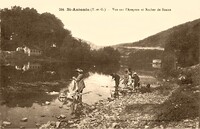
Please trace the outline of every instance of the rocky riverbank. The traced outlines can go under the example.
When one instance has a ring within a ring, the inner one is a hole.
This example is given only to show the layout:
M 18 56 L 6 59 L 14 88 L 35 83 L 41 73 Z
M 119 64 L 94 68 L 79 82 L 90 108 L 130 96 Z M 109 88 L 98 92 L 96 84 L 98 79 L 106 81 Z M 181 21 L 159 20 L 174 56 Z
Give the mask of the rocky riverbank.
M 150 90 L 145 90 L 144 84 L 139 92 L 133 92 L 127 91 L 125 95 L 121 93 L 118 99 L 110 98 L 101 100 L 92 105 L 88 105 L 83 103 L 82 105 L 78 104 L 77 109 L 72 119 L 67 118 L 67 115 L 61 113 L 60 116 L 54 116 L 58 119 L 55 121 L 50 121 L 44 124 L 40 123 L 35 126 L 41 129 L 52 128 L 54 129 L 59 128 L 199 128 L 199 92 L 200 86 L 198 82 L 198 76 L 195 74 L 199 74 L 192 67 L 190 71 L 195 71 L 194 76 L 192 76 L 194 82 L 191 84 L 182 84 L 178 85 L 174 79 L 160 82 L 157 84 L 152 84 Z M 194 67 L 199 69 L 199 65 Z
M 194 109 L 198 108 L 198 103 L 194 99 L 192 107 L 191 106 L 192 100 L 182 96 L 187 93 L 182 92 L 187 85 L 181 87 L 174 83 L 170 82 L 164 82 L 160 85 L 155 87 L 153 85 L 149 92 L 144 93 L 138 92 L 140 93 L 131 92 L 124 96 L 121 95 L 118 99 L 109 98 L 106 100 L 102 100 L 98 102 L 93 105 L 84 105 L 84 109 L 82 111 L 82 115 L 79 117 L 71 120 L 67 120 L 63 117 L 57 121 L 49 121 L 48 123 L 41 126 L 40 129 L 50 128 L 57 128 L 61 127 L 66 128 L 165 128 L 170 127 L 174 128 L 199 127 L 198 119 L 199 120 L 198 115 L 193 114 L 193 117 L 185 115 L 192 112 L 184 113 L 186 108 L 186 111 L 193 107 Z M 181 107 L 183 112 L 178 112 Z M 179 93 L 179 95 L 176 100 L 175 98 Z M 188 106 L 186 102 L 190 102 Z M 198 97 L 196 96 L 189 96 L 192 97 Z M 195 91 L 193 87 L 193 92 Z M 189 90 L 184 90 L 187 92 Z M 180 114 L 183 113 L 183 115 Z

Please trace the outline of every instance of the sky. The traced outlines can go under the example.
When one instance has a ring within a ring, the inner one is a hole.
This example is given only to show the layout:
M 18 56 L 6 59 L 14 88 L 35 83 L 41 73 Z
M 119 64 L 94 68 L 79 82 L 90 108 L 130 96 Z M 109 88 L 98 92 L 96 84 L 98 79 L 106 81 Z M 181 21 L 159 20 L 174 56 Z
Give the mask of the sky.
M 96 45 L 101 46 L 113 45 L 121 43 L 129 43 L 141 40 L 155 34 L 170 28 L 177 25 L 200 18 L 200 0 L 135 0 L 39 0 L 0 0 L 0 8 L 11 8 L 11 6 L 19 6 L 23 8 L 27 7 L 34 8 L 40 13 L 48 12 L 53 14 L 63 22 L 65 28 L 71 31 L 73 37 L 76 37 L 92 43 Z M 78 9 L 85 9 L 90 11 L 74 11 L 73 8 Z M 72 9 L 71 11 L 67 10 L 68 8 Z

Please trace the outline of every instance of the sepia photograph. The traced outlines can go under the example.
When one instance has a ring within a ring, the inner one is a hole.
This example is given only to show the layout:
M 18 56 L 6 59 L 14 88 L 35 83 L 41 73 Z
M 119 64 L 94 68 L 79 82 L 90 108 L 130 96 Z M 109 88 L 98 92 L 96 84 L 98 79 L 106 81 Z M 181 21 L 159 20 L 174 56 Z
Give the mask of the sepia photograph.
M 199 123 L 200 109 L 200 14 L 200 0 L 192 0 L 188 1 L 178 0 L 40 0 L 0 0 L 0 118 L 0 129 L 94 129 L 92 128 L 106 129 L 200 129 Z

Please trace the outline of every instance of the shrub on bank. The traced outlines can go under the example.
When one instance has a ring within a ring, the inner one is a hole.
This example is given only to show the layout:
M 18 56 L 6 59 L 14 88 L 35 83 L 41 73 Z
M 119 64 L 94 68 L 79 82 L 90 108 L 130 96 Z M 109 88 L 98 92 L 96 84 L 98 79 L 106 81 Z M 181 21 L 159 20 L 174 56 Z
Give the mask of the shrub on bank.
M 179 121 L 187 118 L 193 119 L 197 117 L 198 117 L 199 103 L 198 98 L 199 100 L 198 93 L 194 91 L 198 90 L 197 89 L 190 85 L 184 85 L 180 87 L 174 92 L 170 98 L 161 105 L 159 107 L 158 113 L 159 112 L 157 117 L 158 117 L 159 121 L 160 120 L 166 121 L 167 123 L 171 121 Z

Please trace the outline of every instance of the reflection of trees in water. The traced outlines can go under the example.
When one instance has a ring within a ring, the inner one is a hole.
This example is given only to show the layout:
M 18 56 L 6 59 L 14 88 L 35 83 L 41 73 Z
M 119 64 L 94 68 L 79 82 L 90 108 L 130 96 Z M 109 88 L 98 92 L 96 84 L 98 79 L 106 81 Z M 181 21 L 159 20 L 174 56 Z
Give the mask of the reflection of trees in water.
M 41 105 L 47 101 L 51 101 L 56 98 L 55 97 L 55 96 L 47 94 L 46 92 L 51 92 L 56 91 L 54 92 L 59 92 L 61 88 L 65 87 L 67 85 L 60 85 L 62 84 L 56 85 L 45 85 L 31 86 L 25 83 L 26 84 L 20 84 L 10 85 L 6 87 L 1 90 L 1 98 L 3 102 L 5 102 L 6 105 L 10 107 L 16 107 L 14 106 L 25 107 L 31 107 L 34 102 L 36 103 L 36 102 Z
M 1 66 L 1 84 L 2 86 L 6 86 L 10 83 L 23 82 L 35 82 L 40 81 L 44 82 L 46 81 L 50 82 L 60 80 L 69 80 L 73 77 L 71 76 L 76 76 L 76 72 L 75 70 L 76 68 L 80 68 L 84 70 L 85 73 L 89 72 L 91 69 L 91 65 L 89 64 L 80 64 L 75 62 L 73 63 L 41 63 L 41 68 L 39 69 L 32 69 L 25 71 L 21 70 L 17 70 L 16 71 L 15 66 Z M 110 72 L 105 72 L 111 70 L 115 67 L 111 66 L 112 67 L 108 68 L 110 66 L 104 66 L 99 65 L 97 68 L 98 72 L 108 73 Z
M 113 73 L 118 72 L 120 68 L 120 64 L 118 63 L 114 64 L 100 64 L 92 67 L 94 68 L 91 68 L 91 72 L 95 72 L 109 75 L 109 74 Z
M 37 101 L 37 103 L 41 104 L 45 102 L 46 101 L 50 101 L 56 97 L 54 95 L 54 97 L 47 94 L 44 92 L 49 92 L 54 91 L 59 92 L 61 88 L 68 86 L 66 85 L 68 84 L 63 84 L 59 83 L 58 85 L 49 85 L 53 80 L 54 82 L 57 80 L 64 79 L 65 81 L 69 80 L 73 77 L 71 76 L 76 76 L 77 72 L 75 70 L 76 68 L 80 68 L 84 70 L 85 75 L 86 79 L 89 75 L 88 72 L 96 72 L 106 74 L 108 74 L 119 71 L 119 64 L 105 64 L 107 65 L 101 64 L 94 67 L 90 65 L 84 64 L 86 65 L 76 64 L 76 65 L 64 63 L 41 63 L 42 66 L 41 69 L 35 70 L 28 70 L 24 72 L 19 70 L 16 70 L 14 66 L 1 66 L 1 82 L 2 96 L 2 101 L 5 101 L 7 106 L 12 107 L 18 106 L 23 107 L 31 107 L 33 103 Z M 49 82 L 49 84 L 43 84 L 45 85 L 39 83 L 40 81 Z M 32 84 L 36 84 L 36 86 L 32 86 Z M 51 72 L 46 72 L 49 71 Z
M 47 101 L 51 101 L 56 98 L 54 97 L 56 96 L 51 96 L 47 94 L 44 92 L 36 92 L 31 89 L 29 92 L 27 90 L 19 92 L 20 91 L 15 92 L 5 91 L 2 92 L 2 101 L 4 101 L 5 105 L 9 107 L 31 107 L 33 103 L 37 103 L 41 105 Z
M 73 77 L 71 76 L 76 76 L 76 72 L 75 70 L 76 68 L 80 68 L 84 70 L 85 74 L 86 73 L 91 71 L 100 73 L 109 74 L 113 72 L 117 72 L 119 69 L 119 63 L 117 64 L 102 64 L 96 65 L 94 68 L 90 63 L 86 64 L 88 63 L 83 64 L 78 62 L 62 63 L 57 63 L 59 62 L 52 63 L 36 62 L 36 63 L 41 65 L 41 67 L 37 69 L 30 69 L 26 71 L 21 70 L 17 70 L 15 66 L 1 66 L 1 81 L 2 85 L 7 85 L 7 83 L 11 82 L 15 83 L 16 82 L 35 82 L 40 81 L 44 82 L 47 81 L 49 82 L 61 80 L 69 80 Z M 32 63 L 31 61 L 30 64 Z
M 72 68 L 72 67 L 65 64 L 63 65 L 64 64 L 42 63 L 42 67 L 39 69 L 32 69 L 25 71 L 20 70 L 16 70 L 14 66 L 1 66 L 1 81 L 2 85 L 7 85 L 8 82 L 19 82 L 19 81 L 23 82 L 27 82 L 44 81 L 54 81 L 62 79 L 66 79 L 71 78 L 71 77 L 73 73 L 75 68 Z
M 16 75 L 17 77 L 17 73 L 14 67 L 12 66 L 1 66 L 1 76 L 0 74 L 1 78 L 1 81 L 0 79 L 1 84 L 1 88 L 2 87 L 8 86 L 7 85 L 12 83 L 14 81 L 15 77 Z

